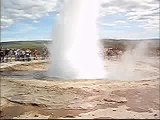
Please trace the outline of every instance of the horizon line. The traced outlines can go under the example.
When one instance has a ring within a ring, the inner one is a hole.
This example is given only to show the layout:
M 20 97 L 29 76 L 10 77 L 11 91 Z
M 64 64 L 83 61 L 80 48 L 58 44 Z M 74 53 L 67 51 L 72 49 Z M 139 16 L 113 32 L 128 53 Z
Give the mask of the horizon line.
M 139 40 L 160 40 L 160 38 L 138 38 L 134 39 L 133 37 L 133 39 L 123 38 L 102 38 L 98 40 L 136 40 L 134 41 Z M 0 42 L 19 42 L 23 41 L 21 42 L 34 41 L 52 41 L 52 39 L 25 39 L 19 40 L 20 39 L 16 40 L 12 39 L 14 40 L 10 39 L 11 40 L 2 40 L 2 38 Z

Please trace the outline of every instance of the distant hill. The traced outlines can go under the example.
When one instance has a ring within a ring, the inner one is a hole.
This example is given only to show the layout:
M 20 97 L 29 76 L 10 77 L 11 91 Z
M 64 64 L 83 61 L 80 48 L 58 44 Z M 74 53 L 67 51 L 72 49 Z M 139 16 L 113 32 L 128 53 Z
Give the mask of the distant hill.
M 5 42 L 1 42 L 0 45 L 4 48 L 40 48 L 45 46 L 51 41 L 47 41 L 38 40 L 34 41 L 17 41 Z
M 158 48 L 159 50 L 160 46 L 160 40 L 158 39 L 152 39 L 138 40 L 134 40 L 118 39 L 102 39 L 101 41 L 105 48 L 106 47 L 112 47 L 112 48 L 114 47 L 120 49 L 125 49 L 129 47 L 132 48 L 134 48 L 138 43 L 143 42 L 148 42 L 148 41 L 150 42 L 150 46 L 156 48 Z M 32 48 L 30 49 L 35 48 L 39 49 L 41 48 L 48 45 L 51 41 L 47 40 L 49 41 L 43 40 L 37 40 L 33 41 L 17 41 L 5 42 L 1 42 L 0 45 L 4 48 Z
M 110 47 L 114 48 L 113 47 L 120 49 L 132 48 L 136 47 L 136 45 L 142 42 L 149 42 L 150 45 L 149 46 L 150 48 L 154 48 L 158 49 L 156 48 L 160 49 L 160 40 L 158 39 L 148 39 L 134 40 L 120 39 L 102 39 L 101 41 L 105 48 L 106 46 L 107 48 Z

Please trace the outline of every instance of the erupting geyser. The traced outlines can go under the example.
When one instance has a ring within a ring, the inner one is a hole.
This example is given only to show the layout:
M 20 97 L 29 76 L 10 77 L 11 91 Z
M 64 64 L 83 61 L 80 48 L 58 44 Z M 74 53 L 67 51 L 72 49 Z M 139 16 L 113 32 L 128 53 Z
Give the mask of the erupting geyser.
M 99 13 L 99 9 L 100 5 L 99 0 L 65 0 L 64 3 L 64 8 L 62 13 L 61 13 L 57 22 L 58 22 L 55 28 L 54 35 L 53 43 L 50 46 L 51 60 L 51 64 L 50 64 L 48 73 L 50 77 L 55 77 L 67 79 L 101 79 L 105 78 L 105 73 L 104 64 L 102 59 L 100 56 L 100 50 L 97 27 L 97 18 Z

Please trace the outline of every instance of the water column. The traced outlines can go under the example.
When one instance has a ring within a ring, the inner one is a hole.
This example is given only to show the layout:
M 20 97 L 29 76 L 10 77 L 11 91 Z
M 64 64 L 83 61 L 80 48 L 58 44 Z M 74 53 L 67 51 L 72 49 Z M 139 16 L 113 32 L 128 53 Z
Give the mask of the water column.
M 49 66 L 48 75 L 51 77 L 55 77 L 67 79 L 101 79 L 105 78 L 105 74 L 104 65 L 103 61 L 99 54 L 100 50 L 98 34 L 97 29 L 97 20 L 99 13 L 99 9 L 100 5 L 99 0 L 65 0 L 64 3 L 64 8 L 59 17 L 54 32 L 53 42 L 50 46 L 51 59 L 51 63 Z

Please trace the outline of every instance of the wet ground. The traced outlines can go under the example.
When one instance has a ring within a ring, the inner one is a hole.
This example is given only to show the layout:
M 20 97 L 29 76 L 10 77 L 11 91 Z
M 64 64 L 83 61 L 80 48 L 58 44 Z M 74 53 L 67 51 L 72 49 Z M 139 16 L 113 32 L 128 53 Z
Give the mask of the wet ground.
M 159 65 L 160 65 L 159 57 L 152 57 L 149 59 L 141 60 L 127 63 L 120 62 L 119 60 L 106 60 L 105 65 L 107 75 L 106 76 L 106 80 L 144 80 L 159 79 L 160 77 L 159 73 L 160 71 Z M 18 80 L 24 79 L 27 80 L 33 79 L 44 80 L 51 80 L 56 78 L 51 78 L 47 77 L 47 71 L 48 65 L 47 61 L 41 60 L 40 61 L 24 62 L 17 62 L 9 63 L 7 66 L 7 63 L 2 64 L 1 67 L 0 73 L 3 78 L 8 77 L 14 78 Z

